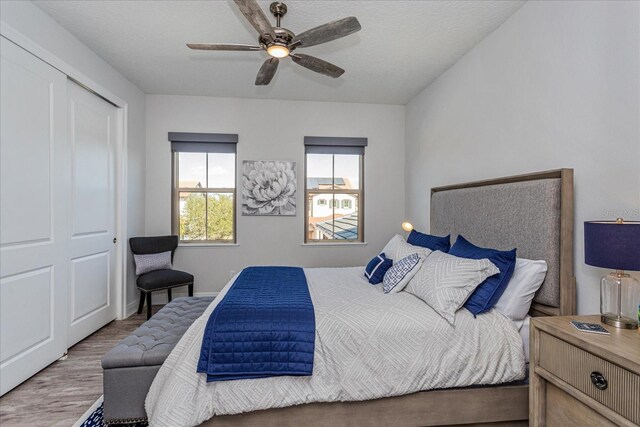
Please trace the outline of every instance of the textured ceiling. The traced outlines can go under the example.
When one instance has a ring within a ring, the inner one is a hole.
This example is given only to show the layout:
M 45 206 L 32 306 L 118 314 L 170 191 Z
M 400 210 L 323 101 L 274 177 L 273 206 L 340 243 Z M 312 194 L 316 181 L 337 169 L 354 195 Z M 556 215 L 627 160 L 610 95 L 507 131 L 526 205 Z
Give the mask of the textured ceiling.
M 261 64 L 269 56 L 264 52 L 196 52 L 185 48 L 185 42 L 214 42 L 255 44 L 257 36 L 255 31 L 243 18 L 232 1 L 35 1 L 43 10 L 146 93 L 350 102 L 404 104 L 501 24 L 523 4 L 518 1 L 286 1 L 289 10 L 281 25 L 297 33 L 327 22 L 347 16 L 357 16 L 362 26 L 362 31 L 343 39 L 304 49 L 304 53 L 319 57 L 346 69 L 346 74 L 335 80 L 312 72 L 295 64 L 288 58 L 282 61 L 274 79 L 268 87 L 254 87 L 255 76 Z M 267 11 L 270 2 L 261 1 L 260 5 Z

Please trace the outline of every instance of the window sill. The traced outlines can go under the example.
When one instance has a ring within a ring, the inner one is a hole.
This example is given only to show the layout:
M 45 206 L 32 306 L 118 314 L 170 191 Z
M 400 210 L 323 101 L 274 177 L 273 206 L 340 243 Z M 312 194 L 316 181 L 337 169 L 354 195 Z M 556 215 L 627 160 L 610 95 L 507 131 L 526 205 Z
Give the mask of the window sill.
M 180 243 L 179 242 L 178 247 L 184 248 L 188 248 L 209 247 L 237 247 L 240 245 L 237 243 Z
M 340 243 L 336 242 L 326 243 L 318 243 L 312 242 L 314 243 L 302 243 L 301 246 L 317 247 L 334 246 L 365 246 L 369 243 L 365 242 L 360 242 Z

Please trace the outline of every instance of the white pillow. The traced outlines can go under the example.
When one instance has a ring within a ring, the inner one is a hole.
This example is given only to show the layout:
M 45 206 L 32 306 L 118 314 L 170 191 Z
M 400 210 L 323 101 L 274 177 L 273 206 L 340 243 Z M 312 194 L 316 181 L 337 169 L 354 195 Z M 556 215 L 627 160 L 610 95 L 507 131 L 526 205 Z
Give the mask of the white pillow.
M 404 289 L 409 282 L 419 270 L 426 256 L 420 253 L 413 253 L 393 264 L 385 274 L 383 280 L 383 289 L 385 293 L 397 293 Z
M 517 258 L 514 272 L 505 290 L 495 305 L 495 309 L 512 320 L 515 321 L 523 321 L 529 312 L 535 294 L 542 284 L 545 278 L 547 270 L 547 263 L 543 260 L 536 261 L 532 260 Z
M 395 235 L 387 244 L 382 251 L 386 256 L 394 261 L 394 263 L 414 253 L 421 254 L 425 257 L 429 256 L 432 252 L 430 249 L 412 245 L 406 242 L 404 238 L 399 235 Z
M 481 259 L 477 260 L 457 257 L 440 251 L 436 251 L 427 257 L 419 271 L 406 287 L 405 291 L 410 293 L 421 299 L 452 325 L 454 325 L 455 313 L 465 302 L 478 285 L 490 276 L 499 273 L 499 269 L 487 259 Z

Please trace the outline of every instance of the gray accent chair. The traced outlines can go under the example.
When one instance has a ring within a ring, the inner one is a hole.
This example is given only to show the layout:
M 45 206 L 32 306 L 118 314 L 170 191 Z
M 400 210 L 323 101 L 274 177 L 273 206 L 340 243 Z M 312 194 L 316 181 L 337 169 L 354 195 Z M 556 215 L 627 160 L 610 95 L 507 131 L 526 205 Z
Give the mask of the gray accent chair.
M 162 290 L 167 290 L 169 303 L 172 299 L 172 288 L 183 286 L 188 286 L 188 295 L 193 297 L 193 290 L 194 276 L 189 273 L 177 270 L 167 269 L 161 269 L 142 274 L 137 277 L 137 286 L 140 291 L 140 299 L 137 313 L 141 314 L 146 299 L 147 307 L 147 320 L 152 316 L 152 292 Z M 171 259 L 173 263 L 174 254 L 178 244 L 178 236 L 174 235 L 167 236 L 141 237 L 134 237 L 129 240 L 130 246 L 133 253 L 139 255 L 145 255 L 171 251 Z

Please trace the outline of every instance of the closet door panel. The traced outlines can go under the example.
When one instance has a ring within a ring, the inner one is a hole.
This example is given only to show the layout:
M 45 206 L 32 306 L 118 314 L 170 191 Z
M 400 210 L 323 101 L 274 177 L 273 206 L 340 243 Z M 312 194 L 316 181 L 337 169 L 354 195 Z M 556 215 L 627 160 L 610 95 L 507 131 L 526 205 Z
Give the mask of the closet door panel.
M 3 57 L 1 78 L 2 92 L 1 102 L 2 120 L 1 132 L 3 141 L 1 154 L 0 205 L 2 209 L 2 233 L 0 241 L 3 245 L 50 241 L 52 237 L 51 172 L 51 162 L 53 155 L 53 140 L 51 136 L 51 102 L 54 88 L 50 78 L 36 70 L 30 70 L 29 64 Z M 23 159 L 20 163 L 15 159 Z
M 67 121 L 66 98 L 66 76 L 44 62 L 0 36 L 0 74 L 1 78 L 0 141 L 1 172 L 0 251 L 0 395 L 5 393 L 63 355 L 67 348 L 67 293 L 68 277 L 66 259 L 69 210 L 68 206 L 70 182 L 69 153 L 66 138 Z
M 116 317 L 115 246 L 113 239 L 115 235 L 115 150 L 117 138 L 117 108 L 80 86 L 70 81 L 68 86 L 69 135 L 72 165 L 71 204 L 72 208 L 71 229 L 69 248 L 70 292 L 70 311 L 68 345 L 72 345 L 94 332 Z

